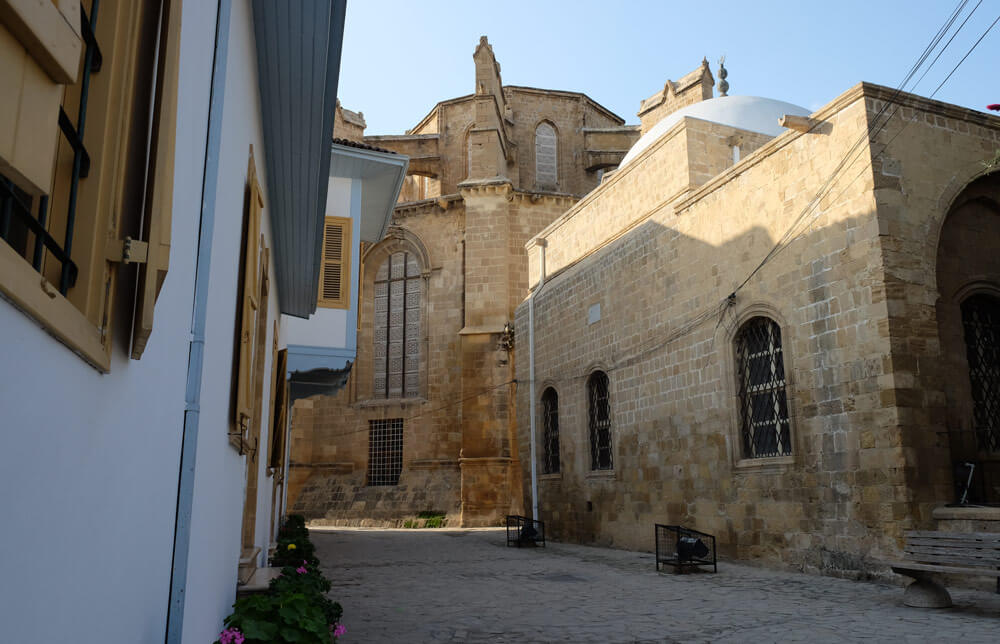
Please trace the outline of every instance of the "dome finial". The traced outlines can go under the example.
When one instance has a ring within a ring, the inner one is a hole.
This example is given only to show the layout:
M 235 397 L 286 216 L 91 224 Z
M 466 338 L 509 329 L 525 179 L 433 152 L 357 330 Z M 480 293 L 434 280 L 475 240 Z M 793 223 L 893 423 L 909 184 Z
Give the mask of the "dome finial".
M 719 60 L 719 66 L 718 75 L 720 79 L 719 88 L 720 96 L 725 97 L 727 94 L 729 88 L 729 84 L 726 80 L 728 73 L 724 66 L 725 56 L 723 55 Z

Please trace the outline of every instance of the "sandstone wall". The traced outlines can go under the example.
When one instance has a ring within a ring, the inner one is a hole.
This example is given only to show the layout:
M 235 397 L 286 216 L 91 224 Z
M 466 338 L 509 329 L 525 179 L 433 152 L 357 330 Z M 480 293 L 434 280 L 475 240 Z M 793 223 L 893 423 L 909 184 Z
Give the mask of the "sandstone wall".
M 896 535 L 884 536 L 882 509 L 905 496 L 901 449 L 881 442 L 864 456 L 858 450 L 862 433 L 885 424 L 878 382 L 889 347 L 885 330 L 886 306 L 880 294 L 881 268 L 869 162 L 862 156 L 850 174 L 862 173 L 850 189 L 825 201 L 808 234 L 796 240 L 743 287 L 729 308 L 723 303 L 789 228 L 812 197 L 808 187 L 820 185 L 865 126 L 864 102 L 857 99 L 825 115 L 831 126 L 829 134 L 807 137 L 789 133 L 772 142 L 671 208 L 654 209 L 677 167 L 654 152 L 633 171 L 611 179 L 631 187 L 623 196 L 611 189 L 579 211 L 597 225 L 602 219 L 586 209 L 647 207 L 630 230 L 548 281 L 536 300 L 536 378 L 538 395 L 549 384 L 558 390 L 563 472 L 540 481 L 542 512 L 556 537 L 633 548 L 652 549 L 652 523 L 681 523 L 718 535 L 721 551 L 742 557 L 765 557 L 812 569 L 855 569 L 860 558 L 890 550 Z M 758 460 L 744 459 L 740 454 L 732 341 L 739 324 L 756 314 L 767 314 L 781 325 L 793 441 L 793 456 Z M 613 419 L 614 471 L 590 472 L 585 388 L 587 375 L 598 367 L 609 373 Z M 522 459 L 526 460 L 529 388 L 521 389 L 518 401 Z M 858 479 L 871 460 L 878 461 L 879 485 L 865 486 Z M 527 335 L 525 305 L 516 316 L 519 336 Z M 518 352 L 518 379 L 526 380 L 526 353 Z M 588 325 L 588 311 L 600 304 L 600 321 Z
M 915 122 L 874 165 L 866 133 L 887 89 L 857 86 L 816 114 L 828 123 L 814 134 L 785 133 L 669 207 L 656 208 L 675 169 L 664 149 L 651 151 L 632 175 L 624 171 L 576 207 L 580 233 L 612 240 L 589 254 L 564 232 L 548 235 L 547 255 L 563 266 L 536 296 L 536 396 L 550 385 L 558 391 L 562 472 L 540 478 L 541 513 L 554 537 L 651 550 L 654 523 L 681 523 L 717 535 L 721 552 L 745 558 L 762 558 L 807 570 L 852 574 L 877 568 L 876 560 L 896 554 L 905 528 L 934 526 L 926 508 L 952 500 L 944 475 L 950 454 L 939 442 L 943 420 L 935 303 L 936 232 L 952 198 L 976 173 L 968 169 L 996 147 L 996 130 L 980 126 L 983 118 L 955 109 L 953 120 L 941 117 L 942 105 L 912 100 L 933 113 L 902 112 Z M 742 321 L 763 314 L 780 324 L 793 440 L 792 456 L 745 460 L 740 452 L 733 338 Z M 598 367 L 610 375 L 614 470 L 590 472 L 586 377 Z M 831 192 L 797 228 L 793 226 L 816 191 L 855 144 L 861 145 Z M 528 462 L 529 387 L 520 387 L 517 400 L 522 461 Z M 776 241 L 792 228 L 790 244 L 750 278 L 727 307 L 726 298 L 752 273 Z M 970 270 L 995 274 L 996 262 L 976 250 Z M 517 309 L 517 335 L 527 336 L 527 305 Z M 517 354 L 518 381 L 528 382 L 526 350 Z M 689 137 L 691 158 L 712 141 Z M 621 235 L 613 211 L 635 223 Z M 565 263 L 561 244 L 583 259 Z M 600 305 L 600 321 L 587 323 L 592 306 Z

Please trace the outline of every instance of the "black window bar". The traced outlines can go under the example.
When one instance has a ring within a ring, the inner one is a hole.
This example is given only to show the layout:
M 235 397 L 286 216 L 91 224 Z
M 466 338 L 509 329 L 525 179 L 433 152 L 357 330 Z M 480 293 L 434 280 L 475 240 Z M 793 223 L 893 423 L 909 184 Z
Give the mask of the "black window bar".
M 587 384 L 589 404 L 589 420 L 591 455 L 591 470 L 609 470 L 613 469 L 609 391 L 609 384 L 608 377 L 604 372 L 598 371 L 592 374 L 588 380 Z
M 398 485 L 402 470 L 403 444 L 403 418 L 369 420 L 369 458 L 367 476 L 367 486 L 393 486 Z
M 1000 299 L 986 294 L 979 294 L 968 298 L 961 305 L 973 406 L 974 426 L 979 450 L 990 452 L 1000 452 Z
M 757 458 L 789 455 L 792 451 L 780 329 L 774 321 L 764 317 L 754 317 L 741 328 L 736 340 L 742 443 L 743 458 Z
M 93 0 L 89 17 L 84 6 L 80 4 L 82 34 L 86 46 L 83 65 L 77 123 L 76 127 L 61 106 L 57 124 L 73 151 L 73 165 L 69 188 L 65 236 L 62 246 L 48 231 L 48 195 L 39 197 L 37 218 L 32 212 L 33 200 L 18 188 L 7 178 L 0 175 L 0 237 L 20 252 L 26 254 L 26 235 L 22 236 L 12 229 L 14 217 L 21 226 L 21 234 L 28 230 L 36 237 L 31 260 L 34 270 L 42 271 L 43 249 L 47 249 L 52 257 L 62 265 L 59 286 L 60 293 L 64 295 L 75 285 L 78 275 L 78 267 L 71 257 L 79 181 L 89 175 L 90 159 L 83 142 L 91 74 L 99 72 L 102 66 L 103 58 L 94 34 L 99 0 Z
M 554 474 L 560 472 L 559 448 L 558 405 L 558 396 L 555 390 L 548 387 L 543 394 L 542 399 L 543 429 L 543 474 Z

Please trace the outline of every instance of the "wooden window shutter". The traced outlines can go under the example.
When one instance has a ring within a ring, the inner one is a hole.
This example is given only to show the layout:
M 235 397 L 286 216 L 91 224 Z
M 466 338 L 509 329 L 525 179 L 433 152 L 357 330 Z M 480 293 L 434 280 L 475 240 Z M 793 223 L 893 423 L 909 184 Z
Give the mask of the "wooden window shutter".
M 287 418 L 288 385 L 286 380 L 287 364 L 287 349 L 283 349 L 278 352 L 276 364 L 274 386 L 275 395 L 273 407 L 274 412 L 272 426 L 272 432 L 268 463 L 272 471 L 278 471 L 283 467 L 285 437 Z
M 351 222 L 350 218 L 326 217 L 324 226 L 318 306 L 328 308 L 350 308 L 350 262 Z
M 0 20 L 18 39 L 24 48 L 55 83 L 70 84 L 76 82 L 80 58 L 83 48 L 80 14 L 80 3 L 76 0 L 63 0 L 44 2 L 36 0 L 0 0 Z
M 139 265 L 136 308 L 133 324 L 132 359 L 140 360 L 152 331 L 155 304 L 168 271 L 171 231 L 171 223 L 176 127 L 181 16 L 181 0 L 164 0 L 161 36 L 157 67 L 156 103 L 153 112 L 148 163 L 145 209 L 143 216 L 144 241 L 148 242 L 147 263 Z
M 258 282 L 258 271 L 260 247 L 262 243 L 260 235 L 260 218 L 263 201 L 256 173 L 252 147 L 251 146 L 248 174 L 246 220 L 243 254 L 244 261 L 241 276 L 241 311 L 238 347 L 237 389 L 234 419 L 236 429 L 240 434 L 248 428 L 251 419 L 254 393 L 253 388 L 253 373 L 254 339 L 257 314 L 260 304 L 260 286 Z

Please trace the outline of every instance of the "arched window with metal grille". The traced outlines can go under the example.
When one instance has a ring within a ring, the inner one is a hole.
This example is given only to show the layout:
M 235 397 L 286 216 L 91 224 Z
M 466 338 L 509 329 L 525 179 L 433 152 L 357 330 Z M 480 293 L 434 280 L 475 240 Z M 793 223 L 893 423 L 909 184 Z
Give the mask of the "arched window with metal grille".
M 555 189 L 558 183 L 557 160 L 557 134 L 555 129 L 550 123 L 542 122 L 536 127 L 535 134 L 536 187 L 546 189 Z
M 374 286 L 373 367 L 374 376 L 373 391 L 375 398 L 404 398 L 419 396 L 420 382 L 422 295 L 423 283 L 420 264 L 415 253 L 407 251 L 393 252 L 382 264 L 377 271 Z
M 553 388 L 549 387 L 544 392 L 542 396 L 543 451 L 542 474 L 555 474 L 560 472 L 558 410 L 558 394 Z
M 992 452 L 1000 451 L 1000 298 L 986 294 L 976 294 L 965 299 L 961 306 L 964 335 L 973 403 L 973 421 L 979 449 Z
M 743 324 L 735 338 L 740 414 L 742 453 L 743 458 L 761 458 L 791 455 L 792 450 L 780 327 L 771 319 L 764 317 L 754 317 Z
M 607 374 L 602 371 L 596 371 L 588 377 L 587 385 L 591 458 L 591 470 L 613 470 L 611 425 L 609 391 L 609 380 Z

